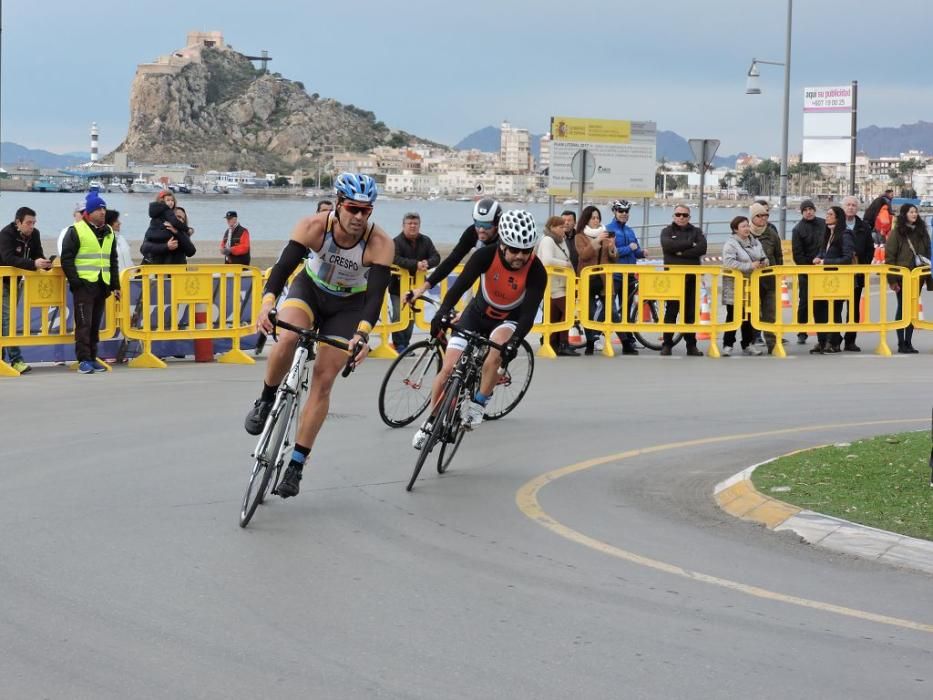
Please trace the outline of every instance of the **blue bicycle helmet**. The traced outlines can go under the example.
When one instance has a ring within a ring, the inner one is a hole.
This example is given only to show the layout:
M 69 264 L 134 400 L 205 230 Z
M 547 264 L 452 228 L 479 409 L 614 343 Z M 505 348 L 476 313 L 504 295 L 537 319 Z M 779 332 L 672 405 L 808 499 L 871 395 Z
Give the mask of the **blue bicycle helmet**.
M 335 192 L 338 197 L 352 201 L 372 205 L 375 201 L 377 197 L 377 187 L 374 179 L 368 175 L 346 172 L 340 174 L 335 181 Z

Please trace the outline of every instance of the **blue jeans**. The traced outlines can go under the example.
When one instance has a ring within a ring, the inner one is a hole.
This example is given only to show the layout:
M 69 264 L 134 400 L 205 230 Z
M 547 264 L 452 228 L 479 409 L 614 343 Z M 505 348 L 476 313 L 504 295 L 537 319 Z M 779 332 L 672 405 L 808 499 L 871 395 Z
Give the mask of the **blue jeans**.
M 3 301 L 0 310 L 0 335 L 7 336 L 10 332 L 10 295 L 8 281 L 5 281 L 1 292 Z M 20 348 L 15 346 L 4 346 L 3 353 L 7 358 L 9 363 L 12 364 L 23 359 Z M 16 329 L 13 329 L 14 335 Z

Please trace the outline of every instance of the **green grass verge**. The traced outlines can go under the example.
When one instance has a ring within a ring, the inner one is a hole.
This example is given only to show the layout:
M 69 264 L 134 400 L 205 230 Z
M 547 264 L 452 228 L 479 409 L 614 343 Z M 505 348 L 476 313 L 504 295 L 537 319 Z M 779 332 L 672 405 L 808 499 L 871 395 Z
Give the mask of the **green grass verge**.
M 752 482 L 760 493 L 803 508 L 909 536 L 933 540 L 933 489 L 930 485 L 930 431 L 921 431 L 890 435 L 813 449 L 775 460 L 756 469 L 752 475 Z

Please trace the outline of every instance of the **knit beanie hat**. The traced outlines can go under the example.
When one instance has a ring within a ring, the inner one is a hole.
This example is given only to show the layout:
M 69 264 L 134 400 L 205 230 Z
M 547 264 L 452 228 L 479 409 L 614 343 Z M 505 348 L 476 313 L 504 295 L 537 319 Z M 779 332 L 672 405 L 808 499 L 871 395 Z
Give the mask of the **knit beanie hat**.
M 807 209 L 816 209 L 814 202 L 810 199 L 806 199 L 801 202 L 800 207 L 800 211 L 802 212 Z
M 770 209 L 766 206 L 756 202 L 751 205 L 749 209 L 749 215 L 752 219 L 756 216 L 762 214 L 768 214 Z
M 106 204 L 96 191 L 92 191 L 85 197 L 85 212 L 88 214 L 92 213 L 102 208 L 106 208 Z

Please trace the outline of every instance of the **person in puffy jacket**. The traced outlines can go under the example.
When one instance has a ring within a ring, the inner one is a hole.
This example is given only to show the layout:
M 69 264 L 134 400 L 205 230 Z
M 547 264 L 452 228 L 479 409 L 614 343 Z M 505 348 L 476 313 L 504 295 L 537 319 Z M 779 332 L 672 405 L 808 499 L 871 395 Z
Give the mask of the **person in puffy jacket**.
M 732 237 L 725 242 L 722 249 L 723 267 L 740 271 L 746 279 L 754 270 L 769 266 L 769 261 L 766 257 L 759 238 L 752 235 L 749 220 L 746 216 L 737 216 L 730 223 Z M 764 351 L 753 343 L 755 332 L 750 321 L 744 318 L 741 325 L 741 346 L 743 354 L 761 356 Z M 726 322 L 731 323 L 734 318 L 734 309 L 736 292 L 733 277 L 724 277 L 722 292 L 722 299 L 726 309 Z M 737 331 L 731 330 L 724 333 L 722 354 L 725 358 L 731 355 Z
M 140 250 L 143 257 L 143 264 L 185 264 L 188 258 L 196 253 L 195 247 L 191 241 L 189 228 L 186 222 L 175 212 L 177 205 L 174 194 L 167 190 L 159 193 L 155 201 L 149 204 L 150 225 L 147 230 Z

